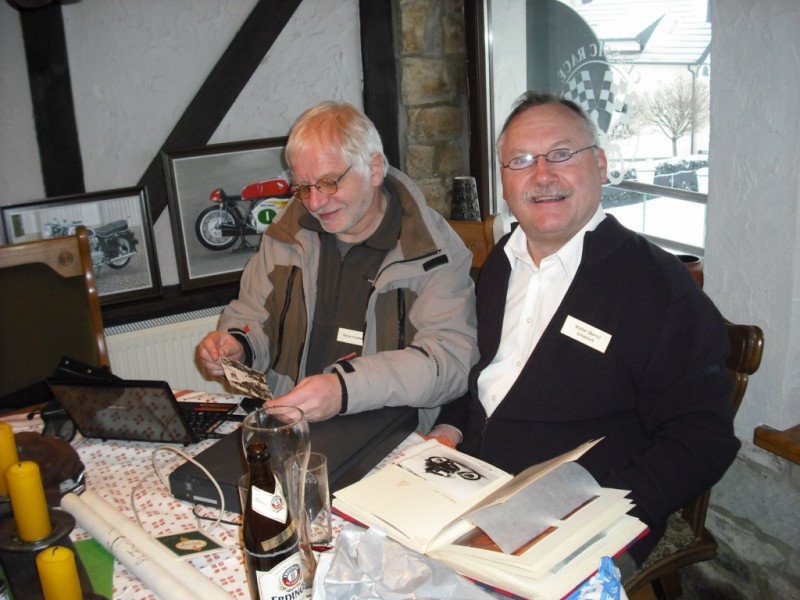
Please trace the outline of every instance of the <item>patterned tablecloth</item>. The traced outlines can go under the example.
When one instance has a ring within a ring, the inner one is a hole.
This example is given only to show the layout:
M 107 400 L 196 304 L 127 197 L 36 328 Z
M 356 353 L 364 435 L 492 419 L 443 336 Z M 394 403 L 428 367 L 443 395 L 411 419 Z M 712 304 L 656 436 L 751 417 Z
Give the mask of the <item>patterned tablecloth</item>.
M 159 478 L 153 464 L 154 450 L 162 444 L 84 439 L 78 433 L 73 443 L 86 469 L 87 487 L 107 501 L 126 517 L 135 522 L 137 514 L 143 528 L 152 538 L 199 529 L 208 531 L 212 522 L 195 518 L 192 504 L 175 499 Z M 223 588 L 234 598 L 250 598 L 248 589 L 239 538 L 239 526 L 232 524 L 221 524 L 210 532 L 210 537 L 222 546 L 222 550 L 189 559 L 192 565 L 203 575 L 211 579 Z M 143 600 L 158 599 L 120 561 L 115 561 L 113 583 L 115 600 Z M 175 392 L 179 400 L 217 402 L 239 402 L 240 396 L 191 392 Z M 169 473 L 185 461 L 173 452 L 159 451 L 154 459 L 165 480 Z M 41 431 L 41 421 L 28 419 L 25 415 L 4 418 L 16 431 Z M 213 439 L 185 447 L 178 445 L 172 445 L 192 457 L 213 444 Z M 72 539 L 76 541 L 88 538 L 88 534 L 78 526 L 72 533 Z M 334 514 L 333 519 L 334 540 L 345 523 Z M 208 507 L 197 507 L 201 514 L 216 519 L 216 511 Z M 240 516 L 235 513 L 224 513 L 223 520 L 238 524 Z M 395 450 L 421 440 L 414 433 Z

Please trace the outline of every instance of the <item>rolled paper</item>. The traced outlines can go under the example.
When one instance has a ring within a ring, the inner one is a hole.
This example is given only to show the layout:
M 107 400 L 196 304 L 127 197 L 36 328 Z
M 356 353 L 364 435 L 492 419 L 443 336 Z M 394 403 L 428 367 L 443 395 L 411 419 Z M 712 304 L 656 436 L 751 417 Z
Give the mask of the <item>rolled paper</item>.
M 82 600 L 83 597 L 74 554 L 71 549 L 61 546 L 53 546 L 45 549 L 37 554 L 35 561 L 42 589 L 44 600 Z
M 52 533 L 52 526 L 41 477 L 39 467 L 34 461 L 22 461 L 9 466 L 4 473 L 18 536 L 21 541 L 28 542 L 33 542 L 44 538 Z
M 8 423 L 0 422 L 0 496 L 8 496 L 8 490 L 4 475 L 5 470 L 13 464 L 19 462 L 19 460 L 16 443 L 12 427 Z
M 170 572 L 183 581 L 193 581 L 192 586 L 198 596 L 206 600 L 210 599 L 225 600 L 231 597 L 225 590 L 210 579 L 204 578 L 192 565 L 177 557 L 163 544 L 154 539 L 141 527 L 128 519 L 101 496 L 87 489 L 80 497 L 94 512 L 106 521 L 110 522 L 138 548 L 143 551 L 154 560 L 165 566 L 169 566 Z
M 161 551 L 170 552 L 150 537 L 142 528 L 128 520 L 112 506 L 107 505 L 109 517 L 105 518 L 82 498 L 88 495 L 95 505 L 106 504 L 99 496 L 88 490 L 80 497 L 73 493 L 66 494 L 61 500 L 61 508 L 74 516 L 78 524 L 110 552 L 162 600 L 182 600 L 186 598 L 198 598 L 218 600 L 230 600 L 231 596 L 225 590 L 188 564 L 172 555 L 167 558 Z

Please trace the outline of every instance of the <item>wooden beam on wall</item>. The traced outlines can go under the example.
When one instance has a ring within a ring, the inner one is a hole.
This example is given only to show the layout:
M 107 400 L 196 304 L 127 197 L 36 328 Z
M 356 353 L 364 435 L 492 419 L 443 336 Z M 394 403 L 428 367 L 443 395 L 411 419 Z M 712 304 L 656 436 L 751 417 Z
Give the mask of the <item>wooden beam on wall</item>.
M 361 45 L 364 91 L 364 112 L 372 120 L 381 136 L 386 157 L 391 165 L 403 169 L 400 160 L 399 122 L 398 115 L 400 101 L 398 91 L 394 28 L 392 12 L 393 2 L 369 0 L 360 0 Z
M 20 19 L 26 57 L 35 128 L 40 158 L 44 190 L 47 197 L 85 193 L 85 183 L 71 85 L 61 5 L 55 4 L 34 10 L 20 10 Z
M 152 219 L 156 219 L 167 206 L 167 189 L 161 151 L 206 145 L 232 106 L 299 5 L 302 0 L 259 0 L 172 130 L 167 136 L 157 155 L 153 158 L 139 182 L 140 187 L 147 187 Z

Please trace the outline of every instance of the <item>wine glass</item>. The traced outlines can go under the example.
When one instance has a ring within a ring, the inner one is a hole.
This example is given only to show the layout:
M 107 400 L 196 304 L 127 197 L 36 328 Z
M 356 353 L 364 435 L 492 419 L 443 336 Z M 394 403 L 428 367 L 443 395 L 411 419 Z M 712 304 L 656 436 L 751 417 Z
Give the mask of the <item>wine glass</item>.
M 307 591 L 311 591 L 316 566 L 316 562 L 310 544 L 304 507 L 305 481 L 310 449 L 309 427 L 302 409 L 290 406 L 270 406 L 257 409 L 245 417 L 242 427 L 242 445 L 245 452 L 249 444 L 254 441 L 260 441 L 266 443 L 270 456 L 270 462 L 273 473 L 283 489 L 292 517 L 297 525 L 298 539 L 304 572 L 305 586 Z

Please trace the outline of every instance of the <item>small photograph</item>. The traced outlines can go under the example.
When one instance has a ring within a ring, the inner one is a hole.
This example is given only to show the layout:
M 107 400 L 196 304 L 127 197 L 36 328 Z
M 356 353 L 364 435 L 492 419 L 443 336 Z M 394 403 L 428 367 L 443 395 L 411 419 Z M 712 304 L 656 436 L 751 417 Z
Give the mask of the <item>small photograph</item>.
M 6 239 L 9 244 L 35 241 L 74 234 L 79 225 L 88 230 L 91 255 L 99 297 L 102 304 L 142 298 L 159 294 L 160 285 L 151 232 L 151 225 L 146 191 L 142 187 L 121 189 L 47 199 L 19 205 L 2 207 L 2 218 Z
M 246 366 L 239 362 L 231 360 L 225 357 L 220 357 L 220 362 L 224 370 L 225 377 L 232 387 L 252 397 L 258 398 L 265 401 L 273 399 L 273 395 L 267 382 L 264 374 L 256 370 Z
M 412 473 L 433 484 L 444 491 L 456 497 L 463 498 L 469 497 L 498 478 L 500 474 L 488 471 L 479 463 L 471 460 L 468 456 L 456 452 L 445 446 L 437 445 L 398 463 L 401 468 Z

